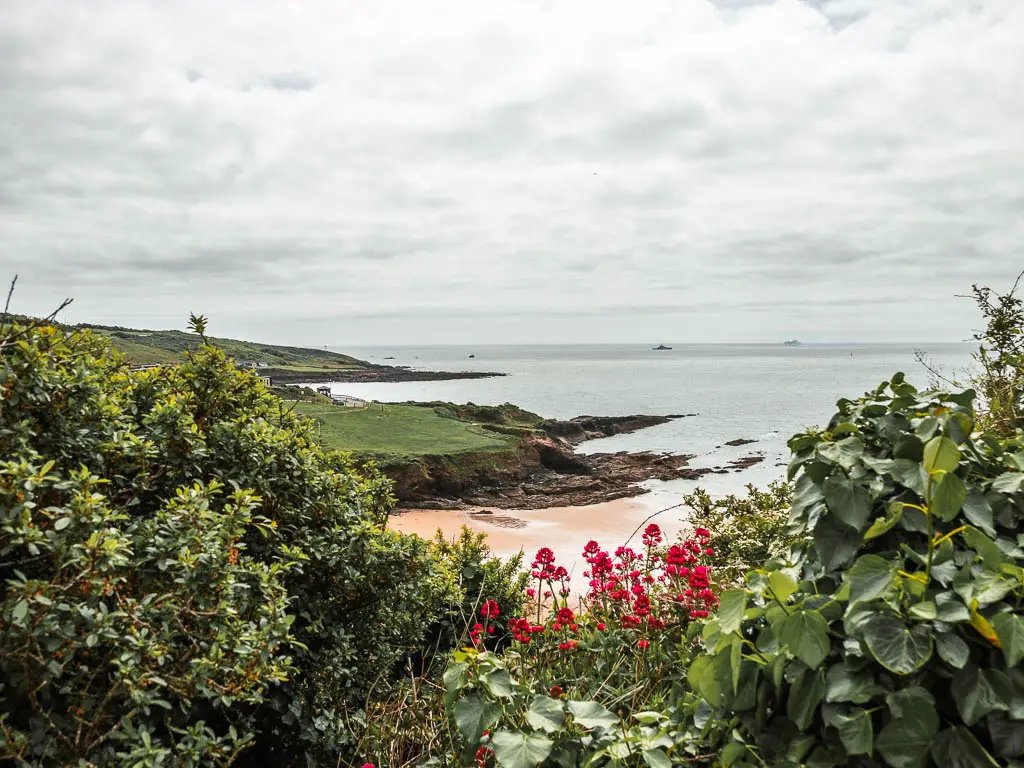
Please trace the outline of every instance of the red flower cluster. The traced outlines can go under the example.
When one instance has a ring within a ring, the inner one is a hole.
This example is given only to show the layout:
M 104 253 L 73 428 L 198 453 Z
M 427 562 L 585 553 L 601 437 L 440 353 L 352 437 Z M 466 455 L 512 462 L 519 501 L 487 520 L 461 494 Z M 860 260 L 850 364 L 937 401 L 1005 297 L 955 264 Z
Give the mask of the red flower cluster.
M 508 624 L 508 628 L 516 641 L 525 644 L 529 644 L 534 634 L 544 633 L 545 627 L 538 624 L 532 624 L 527 618 L 514 618 Z
M 484 603 L 480 611 L 481 616 L 488 618 L 496 618 L 500 616 L 499 604 L 494 600 L 486 600 Z

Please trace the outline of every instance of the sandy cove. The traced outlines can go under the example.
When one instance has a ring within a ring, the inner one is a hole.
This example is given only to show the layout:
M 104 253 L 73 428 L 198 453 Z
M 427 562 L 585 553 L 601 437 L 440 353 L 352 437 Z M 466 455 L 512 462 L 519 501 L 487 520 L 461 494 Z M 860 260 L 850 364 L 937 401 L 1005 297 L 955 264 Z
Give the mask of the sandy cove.
M 664 497 L 651 504 L 641 497 L 616 500 L 587 506 L 555 507 L 527 510 L 472 509 L 446 510 L 402 510 L 390 515 L 389 527 L 405 533 L 432 539 L 439 528 L 448 539 L 457 536 L 462 526 L 487 534 L 489 546 L 497 556 L 509 556 L 524 550 L 527 568 L 537 548 L 548 547 L 554 551 L 558 564 L 564 565 L 574 576 L 574 591 L 583 588 L 583 564 L 581 553 L 586 543 L 593 538 L 605 549 L 611 551 L 623 544 L 646 518 L 664 507 Z M 687 508 L 679 506 L 652 518 L 670 538 L 689 527 L 686 522 Z M 636 549 L 640 549 L 640 531 L 628 542 Z

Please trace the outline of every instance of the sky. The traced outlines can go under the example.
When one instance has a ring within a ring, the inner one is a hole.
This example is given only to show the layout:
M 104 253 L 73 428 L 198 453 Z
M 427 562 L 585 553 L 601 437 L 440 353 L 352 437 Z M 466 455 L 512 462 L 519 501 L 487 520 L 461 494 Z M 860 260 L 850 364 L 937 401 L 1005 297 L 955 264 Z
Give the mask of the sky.
M 966 294 L 974 281 L 1009 288 L 1024 262 L 1024 1 L 1008 0 L 392 0 L 33 2 L 0 1 L 0 281 L 19 275 L 13 310 L 45 314 L 66 295 L 75 299 L 64 320 L 153 328 L 184 328 L 190 312 L 207 314 L 214 335 L 309 345 L 590 342 L 957 341 L 980 323 Z

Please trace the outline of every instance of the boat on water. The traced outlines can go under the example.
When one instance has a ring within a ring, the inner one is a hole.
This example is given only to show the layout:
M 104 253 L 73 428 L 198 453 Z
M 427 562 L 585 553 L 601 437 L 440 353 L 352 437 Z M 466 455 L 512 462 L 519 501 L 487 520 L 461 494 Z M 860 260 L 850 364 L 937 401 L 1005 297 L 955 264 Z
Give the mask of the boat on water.
M 794 340 L 788 340 L 784 342 L 784 346 L 801 346 L 801 342 L 798 340 L 792 339 Z
M 670 350 L 673 348 L 662 344 L 659 344 L 658 346 L 651 348 L 656 351 Z

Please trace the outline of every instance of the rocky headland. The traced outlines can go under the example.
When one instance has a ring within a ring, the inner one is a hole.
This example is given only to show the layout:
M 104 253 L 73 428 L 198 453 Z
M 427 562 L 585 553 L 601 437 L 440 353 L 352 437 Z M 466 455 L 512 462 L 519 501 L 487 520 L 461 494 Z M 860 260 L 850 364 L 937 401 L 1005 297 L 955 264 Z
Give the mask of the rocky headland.
M 695 414 L 679 414 L 671 416 L 635 415 L 616 417 L 581 416 L 570 420 L 542 420 L 529 428 L 499 424 L 481 425 L 486 429 L 518 436 L 517 447 L 511 451 L 429 456 L 382 464 L 382 469 L 393 479 L 400 508 L 449 509 L 488 507 L 526 509 L 589 505 L 648 493 L 640 484 L 648 480 L 693 479 L 707 474 L 739 471 L 763 460 L 761 455 L 753 454 L 720 467 L 690 467 L 693 456 L 645 452 L 628 452 L 577 454 L 573 447 L 585 441 L 639 430 Z
M 259 369 L 260 374 L 271 378 L 275 385 L 334 382 L 339 383 L 386 383 L 489 378 L 507 375 L 497 372 L 463 371 L 426 371 L 394 366 L 378 366 L 364 369 L 317 371 L 299 371 L 267 367 Z

